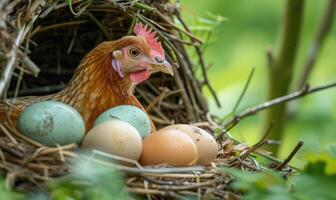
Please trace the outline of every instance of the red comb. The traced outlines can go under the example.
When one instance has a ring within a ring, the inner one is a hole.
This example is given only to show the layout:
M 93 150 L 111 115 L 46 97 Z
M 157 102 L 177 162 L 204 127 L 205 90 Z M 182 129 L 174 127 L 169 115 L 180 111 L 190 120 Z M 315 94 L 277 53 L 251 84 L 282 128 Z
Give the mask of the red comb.
M 149 45 L 151 49 L 152 50 L 160 54 L 161 57 L 164 58 L 164 52 L 160 42 L 159 42 L 157 37 L 156 36 L 156 32 L 151 30 L 147 25 L 143 25 L 140 23 L 138 23 L 134 26 L 133 31 L 135 35 L 145 38 Z

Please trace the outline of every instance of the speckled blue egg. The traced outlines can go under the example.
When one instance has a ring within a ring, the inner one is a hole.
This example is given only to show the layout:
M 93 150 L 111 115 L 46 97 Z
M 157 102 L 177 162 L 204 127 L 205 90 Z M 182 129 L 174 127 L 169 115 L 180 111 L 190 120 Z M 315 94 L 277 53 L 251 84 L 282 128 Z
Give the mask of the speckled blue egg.
M 62 145 L 73 143 L 80 143 L 85 133 L 85 124 L 83 119 L 79 113 L 72 107 L 66 104 L 60 102 L 54 101 L 41 101 L 32 104 L 22 111 L 19 117 L 17 125 L 20 132 L 25 135 L 37 141 L 46 145 L 53 146 L 57 144 Z
M 141 136 L 143 138 L 149 134 L 151 130 L 150 120 L 149 119 L 147 115 L 144 111 L 137 107 L 129 105 L 120 105 L 122 106 L 117 106 L 109 109 L 101 114 L 96 120 L 94 124 L 94 126 L 96 126 L 104 122 L 115 119 L 127 122 L 137 129 Z

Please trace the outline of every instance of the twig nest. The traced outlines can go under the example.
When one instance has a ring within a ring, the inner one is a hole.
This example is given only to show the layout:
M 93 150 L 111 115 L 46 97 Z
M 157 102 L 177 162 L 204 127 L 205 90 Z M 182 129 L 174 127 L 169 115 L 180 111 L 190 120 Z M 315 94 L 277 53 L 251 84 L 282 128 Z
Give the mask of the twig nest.
M 100 124 L 91 129 L 85 137 L 81 146 L 84 149 L 95 149 L 112 154 L 135 160 L 139 160 L 142 150 L 142 139 L 138 131 L 133 126 L 126 122 L 118 120 L 111 120 Z
M 151 134 L 144 139 L 143 144 L 143 149 L 140 161 L 141 165 L 154 165 L 161 164 L 165 163 L 170 165 L 179 167 L 186 166 L 190 166 L 196 164 L 198 157 L 197 147 L 193 141 L 189 136 L 178 130 L 170 129 L 166 130 L 160 130 L 157 132 Z

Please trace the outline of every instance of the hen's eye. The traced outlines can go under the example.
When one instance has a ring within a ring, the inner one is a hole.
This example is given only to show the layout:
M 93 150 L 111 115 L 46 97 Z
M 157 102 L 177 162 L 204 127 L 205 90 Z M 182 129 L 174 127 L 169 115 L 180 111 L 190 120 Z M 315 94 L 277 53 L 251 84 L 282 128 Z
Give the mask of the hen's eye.
M 140 50 L 139 49 L 135 47 L 131 47 L 129 51 L 129 55 L 134 58 L 138 57 L 140 54 Z

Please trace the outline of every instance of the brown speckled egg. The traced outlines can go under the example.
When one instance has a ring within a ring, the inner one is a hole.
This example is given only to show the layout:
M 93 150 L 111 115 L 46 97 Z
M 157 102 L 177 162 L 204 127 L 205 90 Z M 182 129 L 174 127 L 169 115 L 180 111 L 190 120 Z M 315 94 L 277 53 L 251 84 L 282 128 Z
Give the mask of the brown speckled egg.
M 164 163 L 178 167 L 195 165 L 198 157 L 197 148 L 195 144 L 191 138 L 186 134 L 178 130 L 169 129 L 167 130 L 160 130 L 149 135 L 144 139 L 143 144 L 143 149 L 140 161 L 141 165 L 155 165 Z
M 195 126 L 184 124 L 178 124 L 174 125 L 168 126 L 160 130 L 163 130 L 161 131 L 168 130 L 176 130 L 181 131 L 185 133 L 190 136 L 195 143 L 198 150 L 198 159 L 197 163 L 203 165 L 209 165 L 216 157 L 218 153 L 218 145 L 212 135 L 211 135 L 206 131 L 202 129 Z
M 82 148 L 87 149 L 95 149 L 112 154 L 135 160 L 139 160 L 142 150 L 142 138 L 138 132 L 133 126 L 126 122 L 118 120 L 111 120 L 102 123 L 96 126 L 89 131 L 85 137 L 81 146 Z

